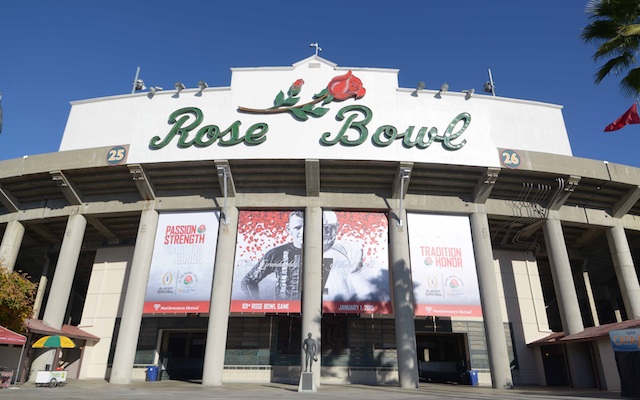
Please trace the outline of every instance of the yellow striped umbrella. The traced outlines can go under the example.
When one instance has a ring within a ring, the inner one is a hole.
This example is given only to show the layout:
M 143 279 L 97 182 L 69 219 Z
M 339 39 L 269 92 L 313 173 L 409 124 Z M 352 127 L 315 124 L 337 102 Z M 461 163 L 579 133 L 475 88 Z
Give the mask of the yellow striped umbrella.
M 76 346 L 75 344 L 69 337 L 60 335 L 54 335 L 50 336 L 45 336 L 37 340 L 32 346 L 32 348 L 75 348 Z

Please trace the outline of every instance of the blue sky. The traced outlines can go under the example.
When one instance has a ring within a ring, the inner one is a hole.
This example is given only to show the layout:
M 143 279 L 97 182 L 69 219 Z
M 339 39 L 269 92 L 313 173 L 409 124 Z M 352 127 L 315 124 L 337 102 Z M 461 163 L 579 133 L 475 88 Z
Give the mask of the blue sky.
M 621 96 L 615 76 L 596 86 L 592 79 L 598 65 L 590 59 L 596 47 L 582 43 L 579 33 L 587 23 L 586 0 L 539 0 L 530 2 L 506 0 L 352 1 L 225 1 L 183 0 L 179 1 L 63 0 L 3 0 L 0 4 L 0 83 L 4 122 L 0 140 L 0 160 L 57 151 L 68 116 L 71 101 L 130 93 L 137 65 L 147 86 L 155 85 L 170 89 L 177 80 L 192 88 L 201 79 L 213 86 L 229 86 L 232 67 L 287 66 L 314 54 L 309 44 L 317 41 L 323 50 L 319 55 L 341 66 L 399 68 L 399 86 L 412 88 L 422 80 L 428 89 L 437 89 L 446 81 L 453 92 L 473 88 L 480 93 L 490 67 L 498 96 L 564 105 L 563 113 L 574 155 L 640 167 L 640 157 L 635 156 L 640 142 L 640 125 L 631 125 L 615 132 L 604 133 L 603 128 L 624 113 L 635 101 Z

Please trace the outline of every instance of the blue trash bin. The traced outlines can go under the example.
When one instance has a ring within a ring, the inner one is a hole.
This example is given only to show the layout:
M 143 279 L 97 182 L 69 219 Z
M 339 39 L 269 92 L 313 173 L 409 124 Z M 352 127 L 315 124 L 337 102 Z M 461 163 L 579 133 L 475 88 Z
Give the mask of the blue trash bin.
M 158 366 L 148 366 L 146 370 L 146 381 L 157 381 L 158 375 L 158 370 L 159 370 Z
M 468 371 L 469 379 L 469 384 L 473 386 L 478 386 L 478 371 L 470 370 Z

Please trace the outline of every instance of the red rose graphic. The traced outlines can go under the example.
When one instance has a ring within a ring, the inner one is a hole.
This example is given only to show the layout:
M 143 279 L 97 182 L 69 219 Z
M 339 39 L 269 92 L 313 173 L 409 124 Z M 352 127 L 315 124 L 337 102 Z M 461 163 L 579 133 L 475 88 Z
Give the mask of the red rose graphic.
M 329 82 L 328 86 L 319 93 L 313 95 L 313 100 L 307 102 L 303 104 L 297 104 L 300 99 L 298 96 L 304 83 L 304 79 L 297 79 L 290 87 L 288 91 L 288 98 L 281 90 L 276 96 L 273 103 L 273 106 L 265 109 L 258 109 L 239 106 L 237 111 L 246 113 L 265 114 L 290 113 L 296 119 L 300 121 L 306 121 L 310 117 L 319 118 L 326 114 L 330 109 L 326 107 L 322 107 L 334 101 L 342 101 L 352 97 L 356 99 L 360 99 L 365 95 L 366 91 L 361 80 L 348 71 L 346 74 L 335 77 Z M 315 106 L 320 103 L 320 106 Z
M 304 79 L 297 79 L 291 86 L 289 89 L 288 94 L 291 96 L 295 96 L 299 94 L 304 83 Z
M 346 74 L 335 77 L 330 81 L 327 87 L 328 93 L 338 101 L 342 101 L 352 97 L 358 99 L 363 97 L 366 92 L 361 80 L 353 75 L 349 70 Z

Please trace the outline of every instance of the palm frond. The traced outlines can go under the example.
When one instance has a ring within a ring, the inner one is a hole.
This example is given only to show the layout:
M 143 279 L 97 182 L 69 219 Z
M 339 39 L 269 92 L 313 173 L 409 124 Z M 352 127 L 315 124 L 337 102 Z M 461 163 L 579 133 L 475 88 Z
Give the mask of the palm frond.
M 623 55 L 613 58 L 606 62 L 603 66 L 599 68 L 595 75 L 595 83 L 598 84 L 607 76 L 610 74 L 619 75 L 625 70 L 635 63 L 635 59 L 632 54 L 628 53 L 623 54 Z
M 620 81 L 620 87 L 622 94 L 628 97 L 632 98 L 636 98 L 640 93 L 640 66 L 639 68 L 635 68 L 629 71 L 624 78 Z
M 640 69 L 628 70 L 637 64 L 635 56 L 640 49 L 640 0 L 589 0 L 585 9 L 591 22 L 582 30 L 581 37 L 585 43 L 593 43 L 598 45 L 593 57 L 594 61 L 599 61 L 603 59 L 609 59 L 597 71 L 593 79 L 597 85 L 606 77 L 610 75 L 622 75 L 626 74 L 620 83 L 620 88 L 624 95 L 629 96 L 637 95 L 640 91 Z
M 639 35 L 640 33 L 640 24 L 631 24 L 633 25 L 628 25 L 620 28 L 619 33 L 624 36 Z
M 584 28 L 582 32 L 581 37 L 584 41 L 588 43 L 596 41 L 609 40 L 619 36 L 620 25 L 614 21 L 606 20 L 598 20 L 588 25 Z

